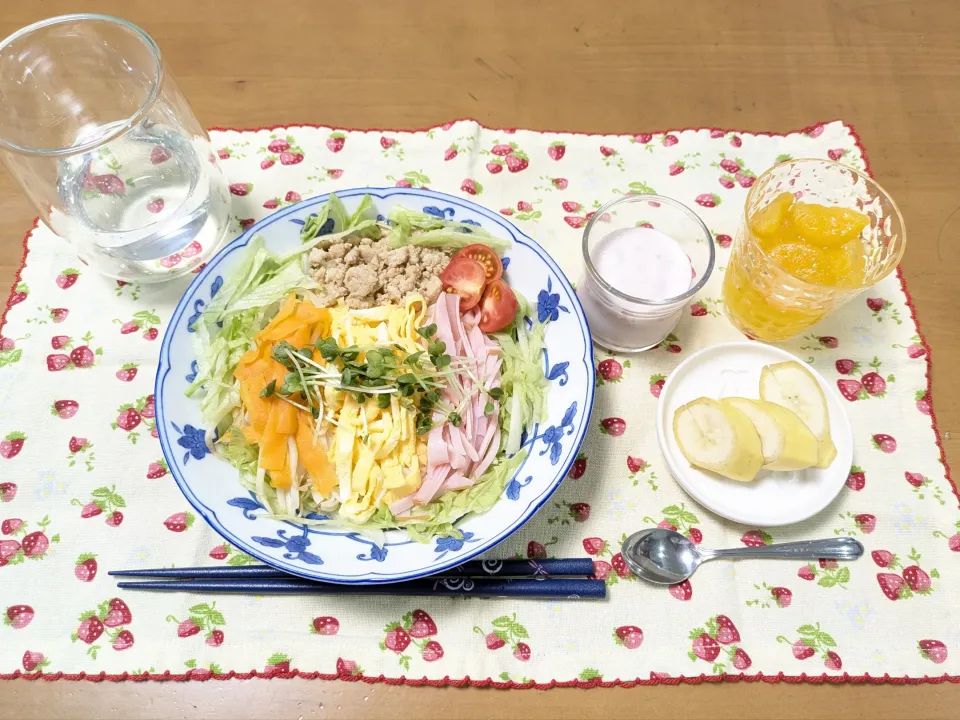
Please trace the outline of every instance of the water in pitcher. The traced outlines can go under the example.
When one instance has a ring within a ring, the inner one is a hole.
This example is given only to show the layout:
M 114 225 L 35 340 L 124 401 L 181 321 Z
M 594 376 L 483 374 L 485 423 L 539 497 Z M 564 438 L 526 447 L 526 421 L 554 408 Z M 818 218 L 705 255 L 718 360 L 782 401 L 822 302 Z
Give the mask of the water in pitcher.
M 92 151 L 60 160 L 57 182 L 62 211 L 55 211 L 51 220 L 55 230 L 75 243 L 80 257 L 98 265 L 105 272 L 118 278 L 131 277 L 163 279 L 189 271 L 200 262 L 200 254 L 220 244 L 228 228 L 230 201 L 226 181 L 212 154 L 212 149 L 205 138 L 188 137 L 160 124 L 143 121 L 127 132 Z M 110 129 L 98 128 L 97 135 L 107 135 Z

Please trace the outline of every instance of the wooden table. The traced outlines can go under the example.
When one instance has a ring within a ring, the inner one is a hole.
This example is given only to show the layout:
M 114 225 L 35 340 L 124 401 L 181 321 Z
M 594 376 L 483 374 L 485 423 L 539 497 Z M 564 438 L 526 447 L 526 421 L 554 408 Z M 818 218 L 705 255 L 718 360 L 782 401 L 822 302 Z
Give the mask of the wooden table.
M 903 265 L 925 333 L 940 361 L 933 396 L 948 455 L 957 458 L 960 445 L 948 433 L 960 420 L 960 385 L 951 379 L 949 358 L 960 350 L 956 332 L 960 279 L 960 7 L 949 0 L 907 0 L 881 3 L 862 0 L 659 2 L 652 0 L 550 0 L 338 2 L 238 0 L 217 4 L 188 0 L 90 0 L 83 10 L 119 15 L 144 27 L 157 41 L 204 125 L 242 127 L 302 122 L 351 127 L 420 127 L 470 115 L 491 126 L 625 133 L 692 126 L 784 131 L 839 117 L 855 124 L 869 152 L 874 172 L 899 203 L 909 229 L 909 247 Z M 921 687 L 739 683 L 605 690 L 499 691 L 397 687 L 359 683 L 279 680 L 181 683 L 8 682 L 0 695 L 0 717 L 44 718 L 117 717 L 128 718 L 186 717 L 275 718 L 569 717 L 848 718 L 957 717 L 960 685 L 946 684 Z M 0 289 L 4 293 L 20 260 L 20 242 L 35 213 L 4 174 L 0 174 Z M 38 0 L 32 3 L 5 2 L 0 13 L 0 36 L 41 18 L 77 10 L 70 0 Z

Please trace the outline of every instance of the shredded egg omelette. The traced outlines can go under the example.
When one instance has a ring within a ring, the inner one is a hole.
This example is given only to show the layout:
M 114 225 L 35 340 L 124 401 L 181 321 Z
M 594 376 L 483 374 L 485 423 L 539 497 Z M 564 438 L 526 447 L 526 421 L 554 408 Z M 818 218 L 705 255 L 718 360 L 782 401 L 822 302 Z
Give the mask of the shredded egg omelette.
M 427 308 L 423 296 L 412 294 L 400 305 L 388 305 L 367 309 L 350 309 L 343 305 L 326 309 L 291 294 L 272 321 L 256 336 L 256 347 L 244 354 L 236 369 L 242 403 L 240 430 L 249 442 L 258 444 L 258 482 L 268 481 L 291 511 L 299 506 L 299 492 L 309 490 L 318 505 L 337 500 L 342 517 L 361 524 L 380 507 L 407 496 L 419 489 L 426 464 L 426 443 L 416 433 L 416 409 L 400 403 L 396 395 L 391 395 L 389 407 L 380 408 L 375 396 L 360 404 L 353 393 L 325 385 L 315 398 L 321 406 L 315 414 L 275 394 L 262 392 L 271 381 L 282 384 L 289 370 L 272 357 L 274 347 L 285 340 L 296 348 L 332 337 L 339 347 L 360 346 L 398 347 L 411 354 L 423 350 L 417 330 L 422 326 Z M 313 351 L 313 362 L 320 367 L 328 365 L 318 351 Z

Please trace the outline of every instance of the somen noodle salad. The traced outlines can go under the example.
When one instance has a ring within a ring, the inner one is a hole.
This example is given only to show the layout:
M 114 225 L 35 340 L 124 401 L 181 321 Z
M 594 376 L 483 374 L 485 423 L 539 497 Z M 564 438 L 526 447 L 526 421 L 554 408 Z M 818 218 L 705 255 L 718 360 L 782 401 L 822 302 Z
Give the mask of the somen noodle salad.
M 526 453 L 521 441 L 533 424 L 545 418 L 547 385 L 543 361 L 545 328 L 504 278 L 501 255 L 509 244 L 479 227 L 395 206 L 384 219 L 367 196 L 352 215 L 333 194 L 320 212 L 308 218 L 301 231 L 302 246 L 287 255 L 274 254 L 255 236 L 241 262 L 194 324 L 198 372 L 186 395 L 197 397 L 210 428 L 206 441 L 215 453 L 238 469 L 241 481 L 273 517 L 309 524 L 333 524 L 374 535 L 388 528 L 405 528 L 413 538 L 425 541 L 434 536 L 460 536 L 454 524 L 469 513 L 486 511 L 498 500 Z

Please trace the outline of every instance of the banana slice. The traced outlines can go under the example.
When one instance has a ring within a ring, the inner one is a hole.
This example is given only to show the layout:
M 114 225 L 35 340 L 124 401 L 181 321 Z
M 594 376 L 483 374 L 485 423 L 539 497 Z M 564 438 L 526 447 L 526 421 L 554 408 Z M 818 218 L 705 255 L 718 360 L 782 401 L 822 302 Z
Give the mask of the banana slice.
M 829 467 L 838 453 L 830 436 L 829 417 L 825 395 L 819 383 L 806 367 L 795 361 L 788 361 L 768 366 L 762 370 L 760 380 L 760 394 L 762 399 L 782 406 L 794 412 L 818 439 L 818 461 L 815 467 L 822 468 Z
M 764 462 L 763 469 L 784 471 L 805 469 L 816 465 L 819 453 L 818 440 L 800 418 L 791 410 L 771 402 L 737 397 L 723 398 L 721 403 L 728 404 L 748 416 L 760 436 Z
M 674 434 L 681 451 L 691 465 L 715 472 L 727 478 L 741 482 L 752 482 L 763 463 L 764 459 L 759 435 L 748 417 L 732 406 L 707 398 L 699 398 L 677 409 L 673 422 Z

